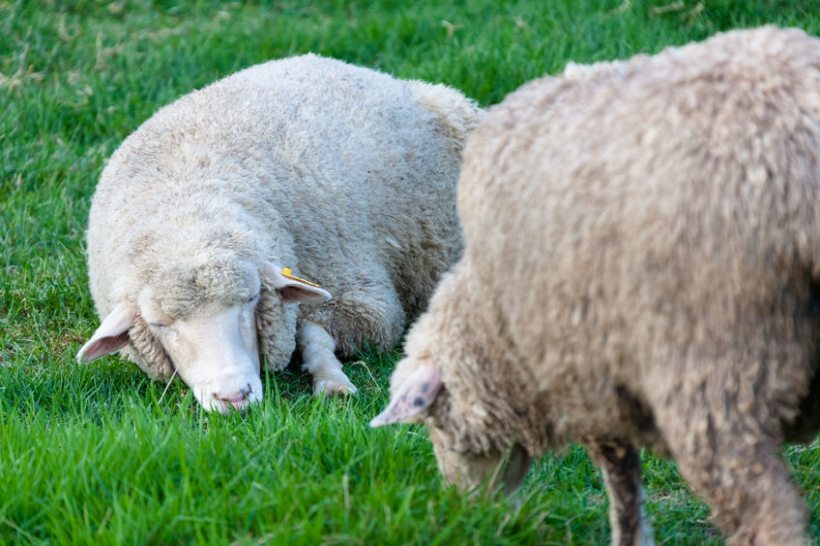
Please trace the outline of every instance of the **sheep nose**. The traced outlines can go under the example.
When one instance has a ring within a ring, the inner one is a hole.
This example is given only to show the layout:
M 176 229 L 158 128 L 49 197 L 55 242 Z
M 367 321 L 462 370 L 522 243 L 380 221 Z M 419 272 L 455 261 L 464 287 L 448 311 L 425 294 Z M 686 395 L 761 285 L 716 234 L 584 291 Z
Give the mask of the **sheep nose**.
M 225 394 L 218 392 L 214 392 L 212 396 L 219 401 L 227 403 L 238 409 L 244 408 L 247 404 L 245 403 L 252 391 L 251 385 L 247 383 L 246 387 L 242 388 L 237 392 L 232 394 Z

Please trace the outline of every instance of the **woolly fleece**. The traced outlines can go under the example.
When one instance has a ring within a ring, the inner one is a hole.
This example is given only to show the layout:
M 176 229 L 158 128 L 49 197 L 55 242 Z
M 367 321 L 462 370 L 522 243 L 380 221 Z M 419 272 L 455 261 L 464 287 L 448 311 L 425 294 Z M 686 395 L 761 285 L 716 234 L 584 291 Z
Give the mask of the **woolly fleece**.
M 613 540 L 624 545 L 640 541 L 640 467 L 634 446 L 647 446 L 676 459 L 684 479 L 712 506 L 714 520 L 734 544 L 805 544 L 806 510 L 778 453 L 785 439 L 811 439 L 820 424 L 820 70 L 820 42 L 801 31 L 766 28 L 721 34 L 706 41 L 623 62 L 568 67 L 563 75 L 529 83 L 495 107 L 468 141 L 459 189 L 459 210 L 465 233 L 465 255 L 438 287 L 429 308 L 411 331 L 390 387 L 395 401 L 415 376 L 423 378 L 419 392 L 429 389 L 430 366 L 438 366 L 443 386 L 424 416 L 444 475 L 463 485 L 476 484 L 510 449 L 518 462 L 573 441 L 584 443 L 604 469 L 612 505 Z
M 478 122 L 481 111 L 461 94 L 445 86 L 398 80 L 384 74 L 312 54 L 256 65 L 183 97 L 159 111 L 123 142 L 104 169 L 92 202 L 88 233 L 88 260 L 91 292 L 101 319 L 122 301 L 134 303 L 146 289 L 168 317 L 184 318 L 207 302 L 241 303 L 251 296 L 262 265 L 269 262 L 293 268 L 294 273 L 318 283 L 334 296 L 324 305 L 284 306 L 270 287 L 265 285 L 257 313 L 260 350 L 272 371 L 286 367 L 294 350 L 297 319 L 319 324 L 333 336 L 342 355 L 354 354 L 366 341 L 383 350 L 396 344 L 406 322 L 422 310 L 441 274 L 461 253 L 461 234 L 455 210 L 455 189 L 464 135 Z M 174 368 L 144 320 L 137 318 L 125 353 L 152 377 L 167 381 Z

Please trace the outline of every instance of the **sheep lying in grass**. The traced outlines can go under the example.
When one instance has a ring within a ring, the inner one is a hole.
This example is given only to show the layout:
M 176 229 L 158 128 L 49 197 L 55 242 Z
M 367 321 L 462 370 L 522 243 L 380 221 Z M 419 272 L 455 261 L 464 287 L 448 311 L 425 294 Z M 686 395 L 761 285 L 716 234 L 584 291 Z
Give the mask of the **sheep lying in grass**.
M 614 544 L 647 544 L 653 537 L 641 520 L 640 465 L 636 446 L 645 445 L 675 459 L 685 480 L 712 506 L 714 520 L 734 544 L 805 545 L 806 510 L 778 452 L 783 440 L 811 438 L 820 424 L 820 44 L 801 31 L 766 28 L 722 34 L 707 41 L 620 63 L 568 68 L 563 76 L 543 79 L 521 88 L 496 107 L 468 141 L 460 182 L 459 207 L 466 239 L 464 257 L 442 281 L 425 313 L 407 336 L 406 354 L 391 379 L 392 401 L 372 426 L 423 419 L 428 427 L 440 468 L 448 480 L 469 487 L 488 477 L 512 489 L 520 482 L 532 458 L 570 441 L 582 442 L 602 468 L 609 495 Z
M 77 356 L 82 363 L 121 349 L 152 377 L 167 381 L 176 370 L 206 409 L 226 411 L 260 399 L 259 354 L 265 355 L 270 370 L 286 367 L 298 343 L 305 368 L 313 375 L 315 392 L 348 393 L 356 391 L 333 352 L 350 355 L 367 344 L 385 350 L 396 343 L 408 319 L 423 309 L 441 273 L 454 263 L 461 251 L 461 234 L 455 209 L 455 189 L 463 139 L 478 120 L 481 111 L 461 94 L 442 85 L 396 80 L 384 74 L 309 54 L 254 66 L 186 96 L 159 111 L 123 142 L 105 168 L 93 199 L 88 234 L 88 258 L 91 289 L 102 323 Z

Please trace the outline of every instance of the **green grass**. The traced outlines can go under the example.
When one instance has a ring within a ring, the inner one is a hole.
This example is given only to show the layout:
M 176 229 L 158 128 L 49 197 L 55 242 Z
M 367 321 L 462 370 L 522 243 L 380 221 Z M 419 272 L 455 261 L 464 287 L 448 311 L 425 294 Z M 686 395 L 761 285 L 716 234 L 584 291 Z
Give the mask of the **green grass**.
M 797 26 L 820 35 L 820 5 L 817 0 L 683 1 L 600 0 L 420 2 L 281 2 L 63 1 L 41 2 L 0 0 L 0 417 L 0 543 L 91 544 L 335 544 L 604 544 L 608 539 L 605 496 L 599 474 L 579 448 L 542 459 L 529 474 L 519 504 L 504 500 L 467 499 L 441 486 L 425 430 L 413 426 L 370 431 L 365 424 L 386 401 L 386 384 L 395 356 L 363 355 L 363 363 L 348 366 L 361 392 L 348 401 L 313 399 L 306 378 L 296 370 L 267 378 L 265 402 L 245 416 L 204 415 L 180 383 L 165 388 L 146 379 L 135 367 L 114 357 L 81 369 L 74 364 L 74 354 L 96 325 L 84 264 L 83 237 L 90 198 L 104 161 L 121 141 L 163 103 L 235 70 L 271 58 L 312 50 L 405 77 L 447 82 L 488 106 L 533 77 L 559 70 L 569 60 L 583 62 L 624 57 L 702 38 L 720 30 L 769 22 Z M 690 494 L 671 463 L 647 455 L 643 458 L 658 543 L 679 544 L 720 543 L 705 507 Z M 811 533 L 820 537 L 820 445 L 790 448 L 786 454 L 811 508 Z

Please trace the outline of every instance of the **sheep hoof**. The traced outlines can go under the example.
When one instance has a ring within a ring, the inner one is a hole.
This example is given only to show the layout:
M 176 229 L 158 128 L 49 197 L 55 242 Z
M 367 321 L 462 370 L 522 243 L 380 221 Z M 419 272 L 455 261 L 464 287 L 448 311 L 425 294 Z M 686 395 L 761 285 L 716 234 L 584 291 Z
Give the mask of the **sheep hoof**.
M 346 377 L 332 378 L 316 380 L 314 383 L 314 394 L 318 396 L 324 394 L 328 396 L 344 396 L 356 393 L 358 389 Z

